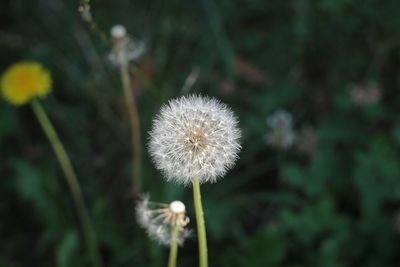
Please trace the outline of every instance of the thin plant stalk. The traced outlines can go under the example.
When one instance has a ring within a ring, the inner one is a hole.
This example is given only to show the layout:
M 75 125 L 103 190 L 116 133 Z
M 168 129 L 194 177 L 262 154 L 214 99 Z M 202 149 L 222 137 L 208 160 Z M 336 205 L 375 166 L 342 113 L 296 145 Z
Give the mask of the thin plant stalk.
M 120 62 L 120 72 L 122 85 L 128 113 L 131 128 L 131 132 L 133 157 L 132 161 L 133 165 L 133 179 L 134 193 L 140 193 L 141 189 L 141 165 L 142 161 L 141 154 L 141 141 L 140 124 L 138 112 L 135 102 L 134 94 L 131 89 L 130 82 L 128 62 L 122 59 Z
M 31 105 L 34 112 L 55 153 L 65 177 L 73 198 L 82 227 L 92 262 L 94 266 L 99 267 L 103 266 L 100 256 L 95 233 L 83 196 L 77 177 L 70 160 L 56 131 L 42 106 L 38 100 L 32 100 Z
M 171 239 L 170 251 L 169 254 L 168 267 L 176 267 L 177 258 L 178 252 L 178 244 L 177 240 L 178 234 L 178 227 L 177 225 L 172 228 Z
M 208 262 L 207 241 L 205 223 L 204 218 L 204 214 L 201 199 L 200 184 L 197 178 L 193 182 L 193 193 L 195 209 L 195 212 L 197 224 L 198 245 L 199 247 L 199 267 L 208 267 Z

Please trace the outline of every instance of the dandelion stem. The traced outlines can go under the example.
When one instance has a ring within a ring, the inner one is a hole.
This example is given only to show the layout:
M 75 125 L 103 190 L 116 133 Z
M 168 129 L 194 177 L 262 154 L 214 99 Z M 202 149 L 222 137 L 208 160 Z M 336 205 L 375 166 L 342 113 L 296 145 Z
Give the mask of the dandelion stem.
M 176 224 L 171 230 L 171 240 L 170 251 L 169 256 L 168 267 L 176 267 L 177 258 L 178 252 L 178 244 L 177 240 L 178 234 L 178 227 Z
M 96 22 L 93 18 L 91 11 L 90 13 L 91 5 L 90 0 L 80 0 L 78 11 L 80 12 L 83 20 L 88 24 L 89 28 L 93 33 L 98 35 L 105 43 L 109 43 L 110 41 L 107 37 L 107 36 L 98 26 Z
M 197 225 L 198 243 L 199 249 L 199 267 L 207 267 L 208 265 L 207 244 L 206 231 L 204 219 L 204 214 L 202 206 L 199 180 L 196 178 L 193 182 L 193 194 L 194 200 L 195 210 Z
M 68 185 L 71 191 L 72 195 L 82 227 L 92 261 L 94 266 L 99 267 L 103 266 L 99 252 L 95 233 L 83 196 L 77 177 L 70 160 L 52 124 L 39 101 L 34 99 L 31 103 L 32 108 L 41 126 L 52 146 L 66 179 Z
M 134 193 L 140 193 L 141 189 L 141 141 L 140 124 L 139 117 L 137 109 L 135 102 L 134 95 L 131 89 L 130 82 L 128 63 L 124 59 L 120 59 L 120 70 L 121 80 L 129 118 L 130 122 L 132 139 L 132 145 L 133 157 L 132 161 L 133 165 L 133 179 Z

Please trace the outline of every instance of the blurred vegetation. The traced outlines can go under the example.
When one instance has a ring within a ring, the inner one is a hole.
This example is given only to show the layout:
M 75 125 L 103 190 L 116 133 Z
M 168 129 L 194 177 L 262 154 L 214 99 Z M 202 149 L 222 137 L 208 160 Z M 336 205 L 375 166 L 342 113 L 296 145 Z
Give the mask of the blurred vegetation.
M 229 0 L 163 1 L 94 0 L 91 5 L 96 24 L 107 33 L 111 26 L 118 23 L 125 25 L 132 36 L 146 42 L 147 50 L 132 75 L 132 87 L 137 97 L 144 140 L 154 117 L 163 102 L 180 95 L 187 76 L 196 69 L 200 76 L 190 91 L 214 96 L 229 104 L 239 117 L 243 135 L 243 148 L 237 166 L 217 184 L 203 186 L 203 195 L 208 231 L 210 266 L 322 266 L 326 267 L 355 266 L 371 267 L 398 266 L 400 259 L 400 96 L 399 92 L 400 42 L 400 0 L 347 0 L 233 1 Z M 33 59 L 41 62 L 52 71 L 54 92 L 44 101 L 45 107 L 56 126 L 77 170 L 97 232 L 103 258 L 107 266 L 166 266 L 167 249 L 149 240 L 135 222 L 134 213 L 135 200 L 130 191 L 131 159 L 129 127 L 117 68 L 108 61 L 110 46 L 90 30 L 80 17 L 77 2 L 57 0 L 3 0 L 0 4 L 0 70 L 19 60 Z M 90 266 L 71 198 L 54 155 L 29 106 L 14 108 L 2 100 L 0 109 L 0 266 L 51 266 Z M 270 131 L 265 119 L 278 109 L 285 109 L 293 113 L 294 127 L 298 132 L 304 126 L 314 129 L 317 141 L 305 154 L 304 149 L 277 150 L 267 145 L 265 136 Z M 179 198 L 188 203 L 191 228 L 196 228 L 190 190 L 164 181 L 151 163 L 144 150 L 144 188 L 157 201 L 166 202 Z M 197 266 L 197 244 L 194 236 L 179 252 L 179 266 Z M 382 96 L 369 102 L 359 100 L 351 89 L 356 85 L 363 87 L 374 83 Z

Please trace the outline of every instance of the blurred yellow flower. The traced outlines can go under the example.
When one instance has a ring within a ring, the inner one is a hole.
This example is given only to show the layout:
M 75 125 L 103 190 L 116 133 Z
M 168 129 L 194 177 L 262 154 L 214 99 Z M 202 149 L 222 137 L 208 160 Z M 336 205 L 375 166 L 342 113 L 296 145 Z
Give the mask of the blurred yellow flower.
M 50 73 L 38 63 L 34 62 L 21 62 L 13 65 L 5 71 L 1 78 L 1 88 L 2 94 L 6 100 L 15 105 L 21 105 L 26 103 L 35 97 L 44 97 L 51 89 L 51 85 L 52 83 Z

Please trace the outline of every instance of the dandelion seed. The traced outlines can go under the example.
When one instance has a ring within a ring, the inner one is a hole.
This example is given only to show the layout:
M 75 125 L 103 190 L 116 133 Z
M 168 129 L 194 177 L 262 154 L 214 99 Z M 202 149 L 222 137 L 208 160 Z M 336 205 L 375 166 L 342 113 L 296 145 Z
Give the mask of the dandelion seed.
M 4 97 L 7 101 L 14 105 L 21 105 L 26 103 L 36 97 L 45 97 L 51 90 L 51 83 L 52 83 L 49 71 L 43 68 L 39 63 L 33 62 L 21 62 L 13 65 L 6 70 L 2 76 L 1 81 L 1 90 Z
M 163 172 L 168 180 L 174 180 L 179 183 L 188 184 L 197 179 L 201 182 L 214 182 L 232 168 L 237 158 L 240 148 L 239 139 L 241 135 L 236 118 L 233 113 L 226 105 L 214 99 L 192 95 L 170 101 L 167 105 L 163 106 L 160 113 L 153 123 L 153 127 L 150 133 L 149 151 L 157 168 Z
M 189 219 L 186 215 L 186 209 L 184 204 L 180 201 L 174 201 L 169 204 L 150 202 L 148 194 L 139 201 L 136 207 L 136 214 L 137 220 L 140 226 L 145 229 L 151 238 L 166 246 L 171 245 L 174 241 L 181 245 L 183 245 L 185 239 L 189 237 L 191 233 L 186 227 L 189 222 Z M 177 227 L 177 231 L 176 239 L 173 239 L 172 232 L 173 227 Z
M 296 134 L 293 128 L 292 115 L 288 112 L 284 110 L 277 110 L 271 115 L 267 119 L 267 124 L 270 126 L 271 130 L 267 135 L 266 138 L 268 144 L 277 149 L 288 150 L 294 143 L 296 138 Z

